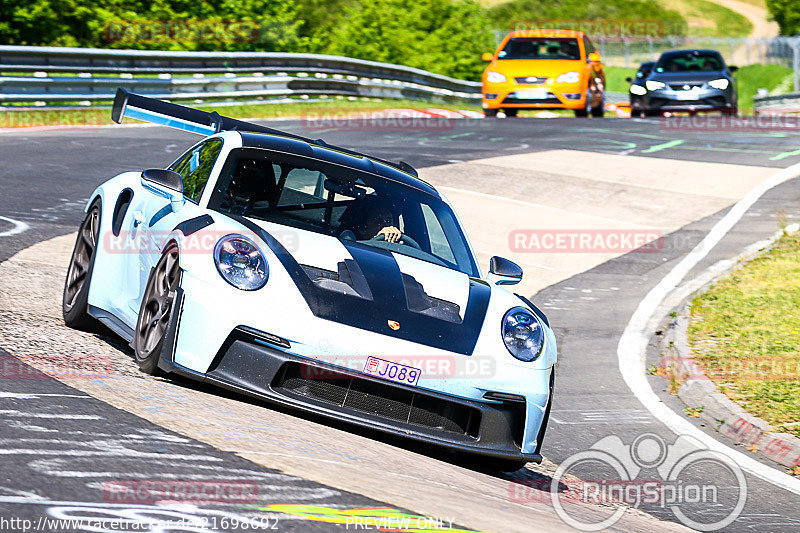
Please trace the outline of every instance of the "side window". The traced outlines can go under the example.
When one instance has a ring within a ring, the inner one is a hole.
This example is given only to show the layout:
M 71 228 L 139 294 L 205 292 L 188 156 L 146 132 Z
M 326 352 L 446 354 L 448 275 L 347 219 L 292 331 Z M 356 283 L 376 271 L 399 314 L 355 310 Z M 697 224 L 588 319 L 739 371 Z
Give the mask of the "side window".
M 183 180 L 185 197 L 197 203 L 201 196 L 223 144 L 220 139 L 212 139 L 202 143 L 182 156 L 170 166 L 170 169 L 180 174 Z
M 586 53 L 588 57 L 588 54 L 596 52 L 596 50 L 593 44 L 589 39 L 588 37 L 584 36 L 583 39 L 586 52 Z
M 320 202 L 324 201 L 324 191 L 321 190 L 321 186 L 324 181 L 325 177 L 321 172 L 302 168 L 292 168 L 286 176 L 285 182 L 278 205 L 283 206 L 300 204 L 306 202 Z
M 452 263 L 456 263 L 454 256 L 443 229 L 440 224 L 439 220 L 429 205 L 425 204 L 420 204 L 425 224 L 430 241 L 430 249 L 433 254 L 443 259 Z

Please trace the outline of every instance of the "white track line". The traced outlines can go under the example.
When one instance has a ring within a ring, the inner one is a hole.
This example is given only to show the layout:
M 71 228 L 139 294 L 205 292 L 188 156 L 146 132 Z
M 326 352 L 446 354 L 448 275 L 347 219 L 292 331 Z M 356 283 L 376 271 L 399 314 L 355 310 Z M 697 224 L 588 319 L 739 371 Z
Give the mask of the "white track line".
M 765 465 L 745 454 L 731 448 L 697 428 L 662 402 L 649 385 L 645 370 L 645 357 L 650 331 L 649 322 L 659 319 L 656 315 L 660 305 L 695 265 L 711 251 L 759 198 L 772 188 L 800 175 L 800 164 L 796 164 L 775 174 L 757 186 L 733 206 L 727 214 L 717 223 L 700 243 L 669 272 L 646 296 L 640 303 L 620 338 L 617 351 L 620 371 L 627 385 L 643 405 L 658 419 L 678 435 L 691 435 L 703 443 L 710 449 L 727 455 L 736 461 L 746 472 L 784 489 L 800 495 L 800 478 L 796 478 Z
M 6 221 L 14 225 L 14 228 L 0 233 L 0 237 L 10 236 L 16 234 L 21 233 L 29 229 L 29 225 L 23 222 L 12 219 L 4 216 L 0 216 L 0 220 Z

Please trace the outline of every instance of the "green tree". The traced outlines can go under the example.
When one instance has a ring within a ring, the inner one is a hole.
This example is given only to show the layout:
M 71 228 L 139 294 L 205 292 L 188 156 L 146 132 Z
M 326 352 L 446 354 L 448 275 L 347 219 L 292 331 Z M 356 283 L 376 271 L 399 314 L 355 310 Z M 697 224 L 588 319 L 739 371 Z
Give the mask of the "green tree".
M 7 44 L 98 47 L 179 50 L 255 50 L 284 51 L 293 50 L 302 45 L 297 29 L 302 23 L 293 0 L 157 0 L 153 1 L 133 0 L 108 0 L 101 5 L 90 0 L 0 0 L 3 15 L 0 24 L 0 42 Z
M 800 34 L 800 0 L 766 0 L 767 7 L 770 13 L 779 26 L 782 35 L 792 36 Z
M 473 0 L 458 1 L 446 0 L 375 0 L 345 9 L 344 15 L 332 32 L 326 52 L 351 57 L 407 65 L 450 76 L 466 79 L 478 79 L 485 65 L 481 62 L 480 53 L 492 50 L 496 43 L 484 10 Z

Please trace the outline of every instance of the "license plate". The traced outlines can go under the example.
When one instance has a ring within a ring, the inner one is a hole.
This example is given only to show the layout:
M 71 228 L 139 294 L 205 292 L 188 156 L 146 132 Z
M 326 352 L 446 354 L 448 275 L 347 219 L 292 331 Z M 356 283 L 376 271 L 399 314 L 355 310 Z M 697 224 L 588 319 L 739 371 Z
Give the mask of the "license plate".
M 544 89 L 533 89 L 531 90 L 524 90 L 516 91 L 516 95 L 518 99 L 543 99 L 547 98 L 547 91 Z
M 689 90 L 691 91 L 685 91 L 679 92 L 675 95 L 677 100 L 694 100 L 698 99 L 699 95 L 699 91 Z
M 364 370 L 365 373 L 407 385 L 416 386 L 422 373 L 420 369 L 369 356 L 366 360 Z

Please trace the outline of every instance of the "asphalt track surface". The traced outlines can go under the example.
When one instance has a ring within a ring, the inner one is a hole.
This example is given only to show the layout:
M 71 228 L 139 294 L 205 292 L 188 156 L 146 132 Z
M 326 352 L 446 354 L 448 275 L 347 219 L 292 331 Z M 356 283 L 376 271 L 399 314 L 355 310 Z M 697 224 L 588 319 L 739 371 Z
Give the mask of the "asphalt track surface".
M 619 375 L 616 351 L 618 339 L 640 300 L 709 230 L 726 210 L 692 222 L 668 237 L 660 253 L 629 253 L 540 291 L 534 299 L 545 311 L 559 338 L 560 357 L 554 409 L 543 452 L 556 465 L 608 435 L 616 435 L 627 445 L 646 432 L 672 444 L 676 436 L 644 410 Z M 310 131 L 300 122 L 271 123 L 279 127 L 389 159 L 404 159 L 418 168 L 496 156 L 559 149 L 579 150 L 653 158 L 652 172 L 658 172 L 660 160 L 673 159 L 781 168 L 800 162 L 799 136 L 772 132 L 717 133 L 666 129 L 656 120 L 515 119 L 453 122 L 443 128 L 399 131 L 390 127 L 361 130 Z M 70 506 L 88 491 L 85 479 L 58 474 L 77 470 L 46 464 L 33 476 L 28 463 L 32 450 L 41 450 L 42 459 L 82 446 L 90 437 L 96 461 L 132 461 L 143 471 L 184 473 L 182 460 L 151 459 L 154 454 L 187 458 L 194 455 L 211 465 L 221 461 L 230 469 L 237 462 L 257 483 L 279 474 L 174 434 L 95 400 L 52 380 L 1 380 L 5 428 L 0 435 L 7 449 L 11 442 L 20 453 L 5 453 L 0 501 L 4 515 L 40 517 L 37 505 L 15 503 L 17 498 L 40 497 L 44 506 Z M 28 230 L 0 237 L 0 262 L 37 242 L 76 231 L 89 192 L 106 178 L 124 170 L 166 166 L 197 137 L 165 129 L 151 127 L 0 133 L 0 216 L 29 226 Z M 742 248 L 775 232 L 780 211 L 790 222 L 800 220 L 800 184 L 796 179 L 767 193 L 688 277 L 692 277 L 719 260 L 735 256 Z M 800 497 L 747 475 L 748 499 L 743 513 L 726 531 L 796 531 L 800 526 L 796 511 Z M 297 479 L 281 479 L 275 495 L 286 489 L 292 502 L 338 505 L 349 508 L 385 505 L 359 495 Z M 159 435 L 147 442 L 164 442 L 154 451 L 119 442 L 118 435 Z M 689 477 L 700 481 L 719 477 L 713 466 L 699 466 Z M 646 505 L 644 510 L 664 520 L 677 521 L 670 510 Z M 695 517 L 723 515 L 728 511 L 722 504 L 718 509 L 694 508 Z M 0 236 L 20 226 L 0 218 Z M 679 412 L 684 406 L 664 392 L 661 398 Z M 664 391 L 666 384 L 662 378 L 651 376 L 653 390 Z M 75 418 L 31 417 L 35 415 L 74 414 Z M 292 531 L 293 522 L 281 522 L 281 529 Z M 657 359 L 656 336 L 649 357 Z M 309 530 L 313 525 L 305 521 L 299 531 Z M 31 427 L 42 435 L 31 440 Z M 109 453 L 116 446 L 125 448 L 124 452 Z

